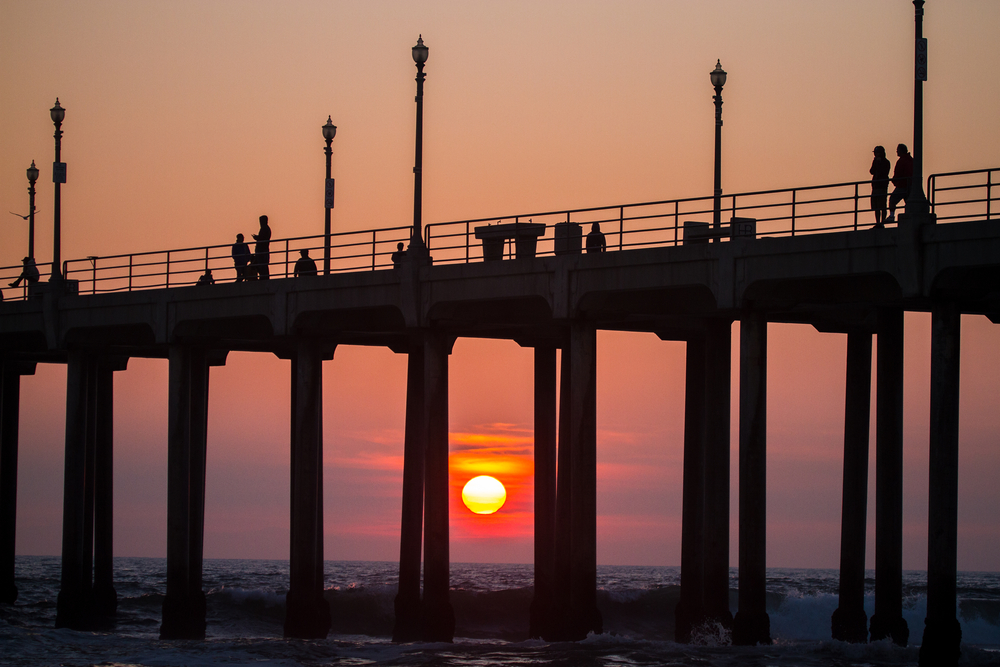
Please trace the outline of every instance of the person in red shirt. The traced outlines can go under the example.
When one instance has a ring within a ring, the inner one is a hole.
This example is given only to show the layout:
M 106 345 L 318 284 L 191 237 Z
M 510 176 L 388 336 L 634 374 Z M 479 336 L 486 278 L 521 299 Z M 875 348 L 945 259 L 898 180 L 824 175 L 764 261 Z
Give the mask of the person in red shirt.
M 889 198 L 889 215 L 885 222 L 895 222 L 895 210 L 900 200 L 905 203 L 908 197 L 913 173 L 913 160 L 905 144 L 898 144 L 897 153 L 898 158 L 894 167 L 892 179 L 891 179 L 894 189 Z

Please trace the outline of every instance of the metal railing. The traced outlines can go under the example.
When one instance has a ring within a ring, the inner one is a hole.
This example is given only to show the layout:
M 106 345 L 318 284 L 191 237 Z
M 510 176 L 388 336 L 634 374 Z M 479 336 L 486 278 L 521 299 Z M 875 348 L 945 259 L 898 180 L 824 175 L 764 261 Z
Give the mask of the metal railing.
M 996 203 L 1000 194 L 1000 168 L 992 168 L 937 174 L 933 174 L 927 178 L 927 194 L 932 210 L 938 217 L 938 222 L 985 220 L 992 219 L 994 213 L 1000 212 L 1000 208 Z M 942 185 L 938 185 L 938 180 L 946 180 Z
M 424 229 L 426 243 L 435 264 L 464 263 L 484 260 L 482 245 L 475 237 L 475 228 L 495 223 L 540 223 L 546 225 L 545 234 L 538 239 L 535 254 L 540 256 L 556 254 L 556 224 L 570 222 L 586 227 L 597 222 L 604 233 L 609 251 L 681 245 L 684 241 L 684 222 L 712 223 L 713 201 L 712 196 L 599 207 L 551 211 L 427 224 Z M 815 186 L 730 194 L 722 196 L 724 217 L 755 219 L 757 238 L 806 235 L 871 228 L 875 220 L 870 205 L 871 185 L 867 180 Z M 230 244 L 67 260 L 63 264 L 63 276 L 78 281 L 81 295 L 194 285 L 210 269 L 216 283 L 236 281 Z M 998 210 L 1000 168 L 932 174 L 927 180 L 928 199 L 940 223 L 991 219 Z M 389 269 L 398 243 L 408 244 L 411 227 L 405 226 L 332 234 L 331 241 L 331 273 Z M 272 278 L 290 278 L 300 250 L 306 249 L 320 267 L 323 260 L 323 235 L 273 240 L 270 244 L 270 272 Z M 0 287 L 18 277 L 21 267 L 0 267 Z M 728 241 L 728 220 L 723 220 L 722 229 L 708 233 Z M 6 299 L 27 298 L 28 290 L 21 287 L 15 295 L 8 287 Z M 505 257 L 515 256 L 515 240 L 506 240 Z M 47 264 L 38 265 L 45 277 Z

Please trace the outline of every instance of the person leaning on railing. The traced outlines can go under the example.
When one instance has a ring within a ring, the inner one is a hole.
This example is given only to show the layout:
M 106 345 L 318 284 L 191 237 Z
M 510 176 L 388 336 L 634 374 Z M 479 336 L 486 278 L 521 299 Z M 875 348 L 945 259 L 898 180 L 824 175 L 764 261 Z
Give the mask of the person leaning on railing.
M 309 257 L 308 249 L 303 249 L 299 251 L 300 253 L 300 257 L 296 262 L 294 266 L 294 277 L 311 276 L 316 276 L 318 273 L 317 265 L 313 259 Z
M 243 234 L 237 234 L 236 241 L 231 248 L 231 253 L 236 273 L 236 283 L 242 282 L 248 279 L 248 266 L 251 261 L 251 255 L 248 244 L 245 243 Z
M 604 233 L 600 231 L 600 226 L 598 222 L 593 222 L 591 231 L 587 234 L 586 241 L 586 253 L 598 253 L 606 251 L 606 239 Z

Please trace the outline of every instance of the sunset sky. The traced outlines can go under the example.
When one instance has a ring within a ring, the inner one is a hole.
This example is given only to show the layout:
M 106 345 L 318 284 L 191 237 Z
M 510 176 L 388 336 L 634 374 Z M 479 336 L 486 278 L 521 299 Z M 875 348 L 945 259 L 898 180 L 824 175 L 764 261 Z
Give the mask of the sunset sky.
M 225 243 L 255 230 L 258 215 L 269 214 L 275 238 L 322 233 L 324 159 L 321 126 L 330 114 L 335 124 L 336 232 L 411 223 L 415 70 L 409 51 L 420 33 L 429 48 L 424 119 L 424 222 L 711 195 L 714 117 L 709 73 L 718 59 L 729 74 L 723 95 L 723 189 L 735 192 L 867 179 L 873 145 L 912 144 L 913 4 L 907 0 L 744 0 L 584 2 L 88 1 L 4 0 L 0 8 L 0 266 L 17 265 L 27 250 L 27 224 L 6 212 L 27 213 L 26 169 L 34 159 L 39 168 L 36 258 L 51 260 L 53 128 L 48 111 L 58 96 L 66 111 L 62 157 L 69 165 L 62 206 L 63 259 Z M 598 559 L 601 564 L 678 565 L 680 560 L 684 347 L 646 334 L 598 333 Z M 532 353 L 510 341 L 459 339 L 451 359 L 452 560 L 530 562 L 532 551 Z M 768 565 L 835 568 L 838 564 L 846 338 L 801 325 L 769 326 L 768 413 Z M 290 364 L 267 354 L 231 353 L 226 366 L 211 369 L 205 557 L 288 558 Z M 398 554 L 406 358 L 385 349 L 344 346 L 324 366 L 326 558 L 395 560 Z M 925 86 L 925 174 L 1000 166 L 1000 51 L 996 47 L 1000 2 L 927 0 L 924 32 L 929 42 L 929 79 Z M 959 569 L 1000 570 L 1000 328 L 981 317 L 963 317 Z M 115 553 L 124 556 L 165 556 L 167 362 L 134 358 L 116 378 Z M 66 368 L 42 364 L 22 382 L 17 553 L 60 553 Z M 904 568 L 926 568 L 930 316 L 906 315 Z M 507 485 L 508 503 L 495 515 L 475 516 L 461 505 L 460 488 L 477 474 L 493 474 Z M 736 563 L 737 496 L 738 325 L 734 325 L 732 563 Z M 874 495 L 870 493 L 868 563 L 874 565 Z

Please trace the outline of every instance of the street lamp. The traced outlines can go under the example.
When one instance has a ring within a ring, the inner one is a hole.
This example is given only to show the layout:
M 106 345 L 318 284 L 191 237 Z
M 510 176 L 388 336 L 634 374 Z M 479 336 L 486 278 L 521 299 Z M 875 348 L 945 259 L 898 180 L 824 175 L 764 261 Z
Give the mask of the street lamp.
M 326 145 L 325 149 L 326 163 L 325 198 L 324 248 L 324 275 L 329 275 L 330 271 L 331 236 L 331 210 L 334 206 L 334 180 L 331 175 L 331 166 L 332 152 L 331 143 L 336 134 L 337 127 L 332 124 L 332 117 L 328 115 L 328 121 L 321 128 Z
M 722 194 L 721 177 L 721 142 L 722 114 L 722 89 L 726 82 L 727 74 L 721 67 L 721 61 L 717 59 L 717 64 L 715 68 L 710 74 L 710 79 L 716 93 L 714 97 L 715 109 L 715 150 L 713 228 L 717 234 L 721 228 L 721 198 Z M 719 241 L 717 236 L 715 242 Z
M 35 193 L 36 195 L 35 184 L 39 175 L 39 171 L 36 167 L 33 160 L 31 166 L 26 170 L 27 178 L 29 182 L 29 234 L 28 257 L 34 261 L 34 224 L 35 202 Z
M 54 234 L 53 259 L 49 282 L 60 282 L 63 278 L 61 274 L 61 195 L 60 190 L 61 184 L 66 182 L 66 164 L 61 161 L 61 139 L 63 134 L 61 126 L 65 116 L 65 111 L 57 98 L 54 107 L 50 109 L 50 116 L 55 126 L 55 160 L 53 164 L 54 202 Z
M 423 88 L 425 76 L 423 69 L 428 56 L 429 49 L 424 44 L 420 34 L 417 44 L 412 47 L 412 57 L 417 67 L 416 122 L 415 159 L 414 174 L 414 204 L 413 227 L 408 253 L 411 258 L 421 259 L 428 253 L 422 239 L 422 128 L 423 106 Z
M 926 216 L 929 212 L 929 204 L 923 190 L 922 162 L 923 158 L 923 103 L 922 84 L 927 78 L 927 41 L 922 36 L 922 25 L 924 0 L 913 0 L 915 11 L 915 55 L 914 104 L 913 173 L 911 177 L 910 192 L 906 199 L 906 216 Z

